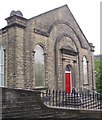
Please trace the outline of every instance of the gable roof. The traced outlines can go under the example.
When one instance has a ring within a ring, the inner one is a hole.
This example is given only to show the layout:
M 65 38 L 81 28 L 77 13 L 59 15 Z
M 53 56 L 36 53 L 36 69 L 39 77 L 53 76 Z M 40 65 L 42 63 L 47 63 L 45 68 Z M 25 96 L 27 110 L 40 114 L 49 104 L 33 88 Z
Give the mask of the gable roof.
M 90 45 L 88 41 L 82 31 L 76 20 L 70 10 L 67 5 L 66 5 L 59 7 L 49 11 L 41 14 L 32 18 L 31 18 L 27 21 L 35 20 L 36 24 L 35 22 L 35 28 L 38 33 L 44 33 L 42 34 L 48 37 L 51 31 L 52 27 L 56 24 L 65 24 L 69 26 L 74 32 L 78 38 L 82 48 L 83 48 L 87 49 Z

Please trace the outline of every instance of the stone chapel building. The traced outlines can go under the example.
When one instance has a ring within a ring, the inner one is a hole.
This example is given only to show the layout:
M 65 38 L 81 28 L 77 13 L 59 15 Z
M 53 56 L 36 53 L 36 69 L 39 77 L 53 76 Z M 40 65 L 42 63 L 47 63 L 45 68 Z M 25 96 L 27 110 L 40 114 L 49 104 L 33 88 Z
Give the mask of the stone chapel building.
M 0 86 L 5 87 L 13 88 L 28 89 L 40 88 L 44 87 L 48 88 L 52 90 L 54 89 L 59 90 L 65 90 L 70 93 L 74 87 L 77 91 L 81 88 L 87 88 L 92 90 L 96 89 L 94 73 L 94 69 L 93 58 L 94 47 L 92 43 L 89 43 L 72 14 L 67 5 L 65 5 L 58 8 L 28 19 L 24 18 L 22 13 L 19 11 L 12 11 L 7 19 L 6 17 L 7 24 L 4 28 L 0 29 Z

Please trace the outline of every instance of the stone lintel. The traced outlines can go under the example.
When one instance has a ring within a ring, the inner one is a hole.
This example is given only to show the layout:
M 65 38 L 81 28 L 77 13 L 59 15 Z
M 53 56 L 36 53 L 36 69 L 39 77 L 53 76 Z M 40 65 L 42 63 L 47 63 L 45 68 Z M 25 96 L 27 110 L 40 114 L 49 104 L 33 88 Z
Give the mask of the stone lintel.
M 34 33 L 36 33 L 44 36 L 49 37 L 49 33 L 48 33 L 44 31 L 42 31 L 38 29 L 34 28 Z
M 79 52 L 72 51 L 64 48 L 62 48 L 60 49 L 61 53 L 69 55 L 75 56 L 79 54 Z

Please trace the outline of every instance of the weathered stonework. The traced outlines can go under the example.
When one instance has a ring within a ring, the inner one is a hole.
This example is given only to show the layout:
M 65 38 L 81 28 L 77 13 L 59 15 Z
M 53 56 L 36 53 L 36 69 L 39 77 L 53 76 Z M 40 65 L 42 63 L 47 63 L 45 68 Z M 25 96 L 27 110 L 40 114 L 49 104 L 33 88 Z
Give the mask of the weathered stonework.
M 93 59 L 93 45 L 89 43 L 85 37 L 76 21 L 70 11 L 68 7 L 66 5 L 59 8 L 53 10 L 32 18 L 30 19 L 25 19 L 21 13 L 17 12 L 12 12 L 10 16 L 6 19 L 7 21 L 7 26 L 1 29 L 0 32 L 0 45 L 4 46 L 5 54 L 5 87 L 16 88 L 28 89 L 32 89 L 36 87 L 35 84 L 35 58 L 34 60 L 35 53 L 34 48 L 35 50 L 36 45 L 40 45 L 43 49 L 44 53 L 45 79 L 45 86 L 43 87 L 49 87 L 47 88 L 54 89 L 65 90 L 65 69 L 66 65 L 70 65 L 73 74 L 72 77 L 72 87 L 75 87 L 78 91 L 80 87 L 85 87 L 89 89 L 96 89 L 95 82 L 94 72 Z M 87 61 L 88 69 L 87 67 L 88 75 L 88 84 L 84 84 L 83 77 L 83 66 L 82 59 L 83 61 L 83 56 L 86 56 L 88 63 Z

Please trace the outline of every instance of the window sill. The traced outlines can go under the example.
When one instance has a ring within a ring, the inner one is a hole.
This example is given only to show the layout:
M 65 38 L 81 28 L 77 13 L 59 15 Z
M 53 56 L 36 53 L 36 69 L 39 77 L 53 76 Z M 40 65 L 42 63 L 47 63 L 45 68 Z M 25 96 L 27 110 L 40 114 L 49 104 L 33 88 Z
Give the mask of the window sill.
M 32 89 L 35 90 L 47 90 L 48 88 L 49 87 L 39 86 Z
M 84 86 L 89 85 L 89 83 L 85 83 L 83 84 Z

